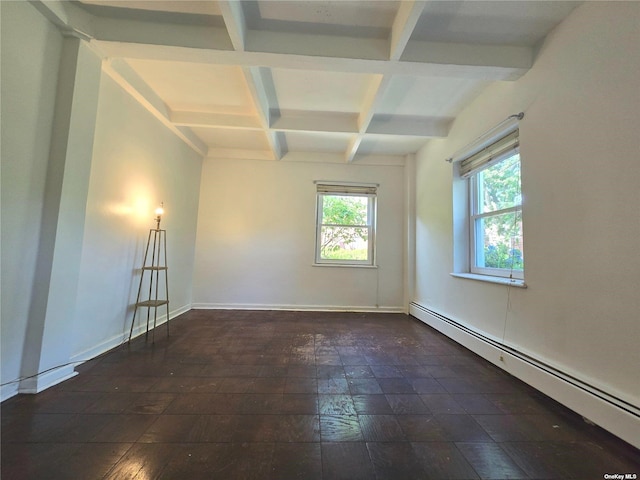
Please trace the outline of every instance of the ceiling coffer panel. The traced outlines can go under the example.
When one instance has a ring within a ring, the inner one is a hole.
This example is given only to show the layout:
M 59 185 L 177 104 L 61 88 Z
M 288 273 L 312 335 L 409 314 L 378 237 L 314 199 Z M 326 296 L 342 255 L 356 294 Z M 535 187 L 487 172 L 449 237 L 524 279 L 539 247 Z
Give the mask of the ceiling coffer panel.
M 318 1 L 237 0 L 179 1 L 87 0 L 71 2 L 42 2 L 41 6 L 47 16 L 69 34 L 90 40 L 109 60 L 108 73 L 165 124 L 200 152 L 215 158 L 249 158 L 352 162 L 391 159 L 414 153 L 433 137 L 445 137 L 456 117 L 482 90 L 495 81 L 510 81 L 521 77 L 532 66 L 536 45 L 580 3 L 563 1 Z

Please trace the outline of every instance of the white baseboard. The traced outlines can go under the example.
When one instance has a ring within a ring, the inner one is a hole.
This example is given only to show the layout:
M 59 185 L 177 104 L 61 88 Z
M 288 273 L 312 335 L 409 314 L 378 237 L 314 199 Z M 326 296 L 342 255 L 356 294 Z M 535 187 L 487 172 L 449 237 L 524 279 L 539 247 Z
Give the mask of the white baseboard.
M 74 365 L 64 365 L 44 372 L 34 376 L 21 380 L 19 384 L 18 393 L 25 394 L 35 394 L 60 383 L 68 379 L 73 377 L 78 374 L 74 370 Z
M 117 347 L 127 341 L 129 336 L 129 331 L 118 334 L 92 347 L 74 355 L 69 359 L 69 364 L 55 368 L 29 378 L 17 380 L 2 387 L 0 391 L 0 401 L 6 400 L 18 394 L 35 394 L 75 376 L 78 373 L 73 370 L 76 366 L 88 361 Z M 172 319 L 190 310 L 192 305 L 188 304 L 169 312 L 169 319 Z M 142 335 L 146 332 L 146 320 L 135 326 L 134 326 L 132 338 Z M 166 312 L 164 315 L 158 316 L 156 326 L 159 327 L 167 322 L 167 317 Z
M 74 355 L 70 360 L 77 365 L 86 362 L 117 347 L 127 341 L 129 336 L 128 330 L 114 336 L 99 344 Z M 132 339 L 146 333 L 146 319 L 135 325 L 132 334 Z M 190 303 L 169 312 L 169 318 L 170 320 L 188 311 L 192 308 Z M 156 328 L 166 323 L 167 317 L 166 313 L 157 317 Z M 130 323 L 127 325 L 130 327 Z
M 320 311 L 356 312 L 367 313 L 373 312 L 386 313 L 406 313 L 406 309 L 401 306 L 348 306 L 326 305 L 292 305 L 270 304 L 245 304 L 227 303 L 223 304 L 219 303 L 193 303 L 191 307 L 194 309 L 208 309 L 231 310 L 272 310 L 295 311 Z
M 640 449 L 640 408 L 605 392 L 554 367 L 505 345 L 501 345 L 495 340 L 443 316 L 416 303 L 410 303 L 409 313 L 480 356 L 528 384 L 594 423 L 634 446 Z
M 14 383 L 10 383 L 1 387 L 0 388 L 0 402 L 3 402 L 8 399 L 18 394 L 19 392 L 19 381 Z

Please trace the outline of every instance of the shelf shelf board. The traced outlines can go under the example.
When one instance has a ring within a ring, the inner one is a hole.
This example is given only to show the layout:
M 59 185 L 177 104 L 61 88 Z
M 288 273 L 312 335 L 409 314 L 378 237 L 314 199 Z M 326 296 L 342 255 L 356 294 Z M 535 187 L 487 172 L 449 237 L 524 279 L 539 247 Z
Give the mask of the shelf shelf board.
M 147 300 L 145 301 L 138 302 L 137 301 L 136 306 L 143 307 L 156 307 L 170 303 L 167 301 L 169 300 Z

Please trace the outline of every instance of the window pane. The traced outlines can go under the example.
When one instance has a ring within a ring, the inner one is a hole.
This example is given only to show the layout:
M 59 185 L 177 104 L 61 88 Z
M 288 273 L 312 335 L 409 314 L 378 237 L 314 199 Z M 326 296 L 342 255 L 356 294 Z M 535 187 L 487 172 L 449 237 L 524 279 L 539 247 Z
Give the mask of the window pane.
M 478 213 L 483 213 L 495 211 L 516 206 L 521 204 L 520 160 L 519 154 L 516 154 L 482 171 L 477 174 L 477 187 L 478 197 L 477 201 L 478 209 Z
M 321 230 L 321 259 L 336 259 L 368 261 L 368 227 L 333 227 L 323 226 Z
M 511 269 L 522 272 L 524 266 L 522 224 L 521 211 L 502 214 L 476 219 L 476 266 L 482 268 L 492 268 Z
M 323 195 L 322 210 L 322 224 L 339 225 L 368 225 L 367 219 L 368 198 L 360 196 Z

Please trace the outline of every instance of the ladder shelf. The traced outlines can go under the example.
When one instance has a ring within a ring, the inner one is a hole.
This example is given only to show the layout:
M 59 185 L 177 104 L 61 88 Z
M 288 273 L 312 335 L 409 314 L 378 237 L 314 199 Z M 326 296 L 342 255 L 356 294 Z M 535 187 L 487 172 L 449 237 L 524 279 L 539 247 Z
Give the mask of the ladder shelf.
M 157 323 L 157 313 L 158 308 L 166 305 L 166 315 L 167 335 L 169 335 L 169 301 L 168 272 L 166 252 L 166 230 L 158 229 L 150 229 L 144 257 L 143 264 L 141 271 L 140 281 L 128 341 L 131 341 L 136 318 L 139 308 L 147 308 L 147 316 L 145 337 L 148 338 L 150 322 L 151 322 L 151 310 L 153 309 L 153 317 L 152 342 L 155 342 L 155 331 Z M 141 297 L 146 273 L 150 274 L 147 299 L 141 300 Z M 159 298 L 160 288 L 159 289 L 161 273 L 164 278 L 164 292 L 165 298 Z

